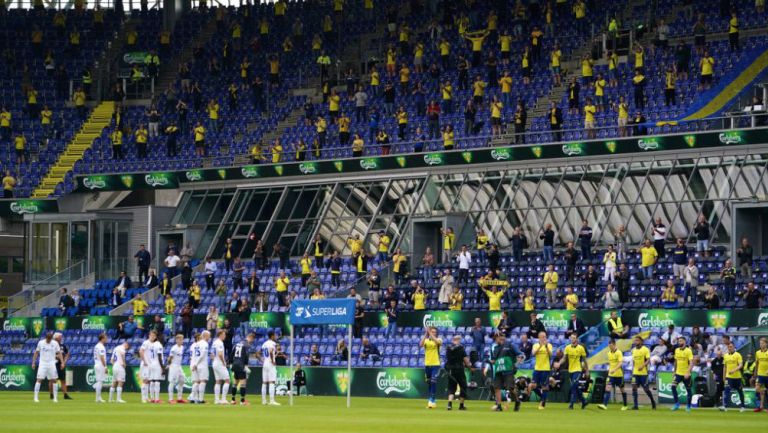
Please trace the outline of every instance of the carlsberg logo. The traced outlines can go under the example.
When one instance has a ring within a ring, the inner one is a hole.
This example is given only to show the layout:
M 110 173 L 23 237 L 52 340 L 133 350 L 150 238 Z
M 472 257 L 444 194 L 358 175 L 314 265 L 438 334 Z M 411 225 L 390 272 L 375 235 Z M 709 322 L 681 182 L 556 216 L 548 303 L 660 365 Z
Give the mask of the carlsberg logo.
M 251 178 L 258 177 L 259 175 L 259 171 L 257 167 L 252 166 L 249 166 L 241 168 L 241 174 L 246 178 Z
M 426 154 L 428 155 L 424 155 L 423 159 L 426 164 L 431 166 L 436 165 L 441 165 L 443 162 L 443 158 L 441 154 Z
M 647 139 L 639 139 L 638 142 L 638 147 L 642 150 L 646 151 L 651 150 L 658 150 L 660 146 L 658 140 L 654 138 L 649 138 Z
M 405 393 L 411 390 L 412 386 L 411 380 L 403 373 L 402 377 L 391 376 L 386 372 L 379 372 L 377 375 L 376 382 L 377 388 L 382 391 L 387 395 L 391 393 Z
M 549 315 L 542 313 L 537 314 L 537 319 L 541 321 L 544 326 L 548 328 L 555 327 L 568 327 L 568 321 L 562 313 L 559 317 L 553 315 Z
M 562 152 L 566 155 L 568 156 L 581 155 L 583 154 L 583 148 L 581 143 L 569 143 L 571 144 L 566 144 L 562 146 Z
M 731 133 L 720 133 L 718 137 L 721 143 L 727 145 L 734 144 L 738 144 L 742 143 L 742 136 L 737 133 L 729 132 Z
M 7 368 L 2 368 L 0 371 L 0 385 L 6 388 L 15 387 L 20 387 L 26 384 L 26 378 L 23 373 L 19 373 L 12 371 L 9 372 Z
M 299 165 L 299 169 L 302 174 L 313 174 L 317 173 L 317 168 L 316 164 L 312 163 L 303 163 Z
M 86 381 L 87 385 L 92 386 L 96 383 L 95 368 L 89 368 L 86 372 Z M 112 383 L 113 379 L 111 371 L 111 368 L 108 368 L 105 377 L 104 383 Z
M 12 202 L 10 205 L 10 210 L 17 214 L 33 214 L 39 212 L 39 208 L 35 203 L 31 202 Z
M 83 184 L 86 188 L 91 190 L 96 189 L 102 189 L 106 187 L 106 182 L 103 178 L 99 177 L 85 177 L 83 180 Z
M 192 182 L 199 181 L 202 179 L 202 173 L 198 170 L 194 170 L 192 171 L 187 171 L 185 175 L 188 180 Z
M 638 322 L 639 326 L 643 328 L 652 327 L 666 327 L 670 325 L 674 325 L 674 320 L 670 318 L 668 314 L 659 317 L 658 313 L 640 313 L 638 317 Z
M 83 318 L 81 324 L 81 329 L 86 330 L 105 330 L 106 328 L 105 324 L 101 321 L 92 323 L 90 318 Z
M 378 169 L 378 163 L 376 159 L 372 158 L 368 158 L 360 160 L 360 167 L 365 170 L 374 170 Z
M 425 314 L 423 318 L 423 327 L 449 327 L 451 328 L 455 326 L 453 320 L 448 317 L 439 317 L 441 316 L 436 317 L 431 314 Z
M 495 149 L 491 151 L 491 156 L 494 160 L 499 161 L 509 160 L 511 157 L 511 153 L 509 149 L 503 148 L 501 149 Z
M 760 313 L 757 320 L 757 325 L 755 326 L 768 326 L 768 313 Z
M 165 186 L 169 185 L 169 178 L 164 174 L 148 174 L 144 177 L 146 184 L 152 187 Z
M 18 322 L 9 320 L 5 322 L 3 326 L 3 330 L 8 331 L 23 331 L 27 330 L 23 322 Z

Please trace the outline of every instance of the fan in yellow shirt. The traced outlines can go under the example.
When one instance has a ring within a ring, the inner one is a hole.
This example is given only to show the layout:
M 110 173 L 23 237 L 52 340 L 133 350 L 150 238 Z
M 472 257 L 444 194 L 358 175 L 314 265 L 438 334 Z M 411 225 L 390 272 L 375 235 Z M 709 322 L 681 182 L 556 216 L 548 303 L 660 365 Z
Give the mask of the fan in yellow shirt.
M 484 288 L 481 289 L 485 294 L 488 298 L 489 302 L 489 311 L 501 311 L 501 301 L 504 295 L 506 288 L 499 290 L 497 286 L 492 286 L 490 291 Z
M 585 117 L 584 127 L 587 132 L 587 138 L 594 139 L 596 135 L 595 126 L 595 115 L 597 111 L 597 108 L 594 104 L 592 98 L 587 98 L 583 109 Z
M 413 309 L 417 311 L 424 310 L 426 309 L 426 294 L 424 291 L 424 289 L 419 286 L 412 295 L 411 299 L 413 303 Z
M 564 299 L 565 306 L 566 310 L 571 311 L 577 310 L 579 302 L 579 296 L 574 293 L 573 288 L 569 287 L 567 290 L 567 293 Z

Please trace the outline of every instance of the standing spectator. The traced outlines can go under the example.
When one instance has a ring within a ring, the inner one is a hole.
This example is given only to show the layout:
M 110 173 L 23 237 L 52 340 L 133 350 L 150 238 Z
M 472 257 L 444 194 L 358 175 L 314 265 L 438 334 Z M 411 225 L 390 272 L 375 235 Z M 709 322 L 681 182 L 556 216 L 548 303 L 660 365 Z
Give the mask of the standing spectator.
M 565 266 L 566 281 L 574 281 L 576 273 L 576 264 L 578 260 L 578 254 L 574 247 L 573 242 L 568 242 L 566 248 L 563 253 L 565 262 Z
M 618 262 L 622 263 L 626 261 L 627 246 L 628 236 L 625 227 L 622 223 L 614 234 L 614 238 L 616 242 L 616 246 L 617 258 Z
M 233 289 L 237 291 L 243 289 L 243 273 L 246 269 L 245 264 L 241 261 L 239 257 L 235 257 L 232 267 L 233 272 L 232 281 L 232 285 Z
M 474 324 L 470 331 L 471 338 L 472 342 L 472 349 L 477 355 L 477 359 L 482 359 L 484 351 L 485 341 L 485 337 L 486 333 L 480 318 L 476 317 L 474 320 Z
M 657 217 L 654 224 L 652 228 L 653 244 L 655 249 L 657 250 L 658 258 L 665 258 L 665 241 L 667 234 L 667 228 L 662 222 L 661 218 Z
M 542 231 L 540 229 L 539 237 L 543 242 L 543 258 L 545 263 L 550 263 L 554 261 L 554 238 L 555 234 L 552 228 L 552 223 L 547 223 Z
M 469 269 L 472 262 L 472 258 L 470 253 L 466 245 L 462 245 L 460 252 L 457 257 L 457 261 L 459 265 L 459 270 L 456 283 L 460 284 L 469 282 Z
M 189 263 L 192 259 L 194 255 L 194 251 L 191 247 L 188 241 L 183 248 L 181 250 L 180 255 L 182 263 Z
M 750 244 L 748 239 L 745 237 L 742 238 L 740 247 L 738 248 L 736 252 L 739 262 L 740 269 L 742 277 L 747 279 L 752 278 L 753 254 L 753 248 Z
M 176 254 L 175 249 L 169 249 L 167 256 L 164 261 L 164 263 L 166 270 L 171 279 L 178 275 L 178 266 L 180 262 L 180 258 Z
M 462 293 L 458 287 L 453 287 L 453 291 L 450 296 L 449 305 L 449 310 L 454 311 L 461 311 L 463 308 L 463 303 L 464 297 Z
M 250 273 L 251 274 L 247 281 L 247 288 L 250 300 L 251 305 L 255 306 L 257 303 L 257 299 L 260 293 L 260 280 L 255 270 Z
M 193 331 L 192 321 L 194 308 L 187 302 L 180 313 L 182 326 L 182 333 L 186 339 L 192 338 L 192 329 Z
M 185 291 L 188 291 L 190 288 L 192 280 L 193 280 L 192 269 L 189 264 L 185 264 L 182 269 L 180 276 L 182 286 Z
M 372 268 L 367 278 L 367 284 L 369 288 L 368 293 L 368 297 L 370 302 L 373 307 L 378 307 L 379 303 L 381 288 L 381 278 L 376 268 Z
M 422 258 L 422 274 L 425 279 L 430 279 L 434 277 L 432 270 L 435 264 L 435 258 L 433 253 L 431 247 L 427 247 L 424 254 Z
M 689 302 L 697 303 L 698 291 L 698 285 L 699 271 L 694 259 L 690 258 L 683 271 L 684 291 L 683 302 Z
M 387 338 L 395 338 L 397 331 L 397 320 L 399 312 L 396 299 L 390 299 L 389 304 L 385 308 L 385 312 L 387 320 L 387 327 L 386 334 Z
M 146 249 L 144 244 L 140 244 L 138 252 L 133 256 L 137 259 L 138 274 L 139 282 L 145 281 L 148 275 L 149 268 L 151 261 L 151 255 Z
M 666 285 L 662 291 L 660 299 L 661 307 L 670 309 L 678 308 L 678 297 L 674 283 L 673 279 L 668 279 Z
M 362 86 L 358 86 L 357 91 L 354 95 L 353 98 L 355 102 L 356 123 L 363 123 L 367 114 L 367 110 L 368 94 L 363 90 Z
M 278 307 L 287 307 L 288 305 L 287 301 L 288 289 L 290 285 L 290 280 L 287 276 L 285 271 L 280 271 L 280 275 L 275 281 L 275 291 L 277 296 L 278 302 Z
M 454 279 L 451 273 L 451 269 L 445 269 L 442 277 L 440 278 L 441 286 L 439 293 L 438 300 L 441 304 L 446 304 L 450 303 L 452 294 L 454 293 L 455 283 Z
M 736 295 L 735 291 L 736 287 L 736 278 L 737 272 L 730 259 L 725 260 L 724 266 L 720 272 L 720 278 L 722 285 L 723 298 L 726 303 L 735 300 Z
M 625 263 L 622 263 L 619 268 L 617 275 L 617 291 L 619 295 L 620 302 L 623 304 L 629 301 L 629 292 L 631 276 L 628 268 Z
M 224 249 L 224 254 L 223 258 L 225 263 L 225 269 L 228 274 L 231 271 L 235 256 L 233 250 L 232 238 L 227 238 L 225 242 Z
M 562 112 L 560 108 L 558 107 L 556 102 L 552 101 L 550 106 L 549 113 L 550 127 L 552 131 L 554 141 L 558 142 L 562 141 L 562 132 L 561 132 L 563 121 Z
M 654 267 L 656 263 L 658 257 L 658 253 L 655 247 L 652 246 L 650 240 L 646 239 L 643 245 L 640 249 L 641 255 L 641 271 L 645 282 L 652 280 L 653 276 Z
M 218 310 L 222 313 L 226 313 L 226 307 L 227 303 L 226 301 L 228 289 L 225 283 L 224 279 L 220 279 L 218 284 L 215 289 L 215 294 L 217 298 Z
M 452 226 L 445 229 L 441 229 L 441 234 L 443 238 L 443 263 L 451 263 L 453 256 L 453 252 L 455 241 L 455 235 Z
M 499 269 L 500 254 L 499 253 L 497 244 L 491 244 L 487 257 L 489 268 L 495 271 Z
M 407 273 L 407 256 L 403 254 L 400 248 L 397 248 L 392 256 L 392 267 L 393 273 L 395 277 L 395 284 L 399 285 L 404 283 L 406 279 Z
M 207 290 L 213 290 L 215 286 L 214 287 L 215 279 L 215 275 L 217 271 L 217 266 L 216 262 L 213 262 L 211 256 L 206 257 L 206 262 L 204 267 L 206 286 Z
M 219 316 L 217 308 L 214 306 L 210 306 L 208 313 L 206 317 L 206 328 L 211 334 L 215 334 L 215 330 L 217 329 L 218 323 L 218 318 Z
M 749 281 L 747 284 L 747 289 L 743 295 L 745 302 L 745 307 L 749 309 L 757 309 L 762 308 L 762 301 L 763 295 L 760 290 L 756 288 L 753 281 Z
M 357 300 L 354 315 L 353 336 L 358 339 L 362 337 L 363 328 L 365 315 L 364 304 L 363 300 Z
M 602 295 L 602 300 L 604 303 L 604 309 L 614 309 L 619 308 L 621 304 L 619 295 L 614 289 L 612 284 L 608 284 L 606 288 L 606 292 Z
M 688 263 L 687 257 L 688 251 L 683 239 L 681 238 L 677 238 L 675 246 L 672 251 L 673 257 L 672 256 L 673 264 L 673 273 L 674 277 L 679 279 L 684 282 L 684 272 L 686 267 Z
M 580 246 L 581 252 L 581 256 L 583 260 L 591 260 L 591 243 L 593 234 L 593 230 L 588 224 L 587 220 L 585 219 L 580 230 L 578 235 Z
M 17 183 L 15 178 L 12 175 L 10 170 L 6 170 L 5 175 L 2 179 L 3 189 L 4 195 L 3 193 L 3 198 L 14 198 L 14 189 Z
M 526 237 L 522 232 L 521 227 L 517 226 L 519 227 L 515 227 L 511 240 L 512 248 L 512 253 L 515 263 L 519 264 L 522 260 L 523 255 L 525 250 L 528 246 L 528 241 Z
M 617 256 L 615 251 L 613 245 L 609 245 L 607 250 L 604 255 L 603 261 L 605 268 L 603 280 L 607 282 L 614 283 L 615 281 L 615 277 L 617 260 Z
M 556 272 L 553 264 L 549 264 L 547 272 L 544 272 L 543 279 L 546 295 L 547 304 L 551 307 L 557 302 L 557 289 L 559 277 L 558 273 Z
M 595 302 L 596 296 L 596 290 L 598 279 L 598 274 L 593 265 L 589 265 L 586 273 L 582 277 L 585 283 L 585 293 L 587 302 L 591 304 Z

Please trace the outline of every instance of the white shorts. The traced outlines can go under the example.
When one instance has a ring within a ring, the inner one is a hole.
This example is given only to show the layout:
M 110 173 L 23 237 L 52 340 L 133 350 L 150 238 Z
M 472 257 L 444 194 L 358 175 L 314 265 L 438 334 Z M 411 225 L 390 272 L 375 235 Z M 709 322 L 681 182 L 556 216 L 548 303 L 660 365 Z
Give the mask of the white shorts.
M 124 367 L 120 365 L 113 365 L 112 372 L 113 382 L 125 382 L 126 372 Z
M 180 366 L 176 365 L 172 365 L 169 369 L 168 378 L 169 383 L 183 383 L 185 380 L 185 376 L 183 370 Z
M 99 363 L 94 365 L 94 369 L 95 381 L 98 382 L 104 382 L 106 379 L 106 369 L 103 365 Z
M 154 381 L 159 381 L 163 379 L 163 374 L 161 366 L 158 364 L 151 364 L 149 367 L 149 380 Z
M 213 366 L 214 376 L 216 381 L 226 381 L 230 379 L 229 370 L 223 365 L 218 363 L 214 363 Z
M 58 375 L 55 363 L 47 363 L 45 364 L 39 364 L 37 372 L 37 379 L 40 380 L 46 379 L 49 380 L 54 380 L 58 379 Z
M 277 370 L 275 366 L 264 366 L 262 369 L 262 381 L 265 382 L 276 382 L 277 374 Z
M 150 379 L 150 371 L 149 367 L 142 364 L 140 367 L 140 372 L 139 370 L 140 377 L 142 381 L 149 381 Z
M 192 378 L 193 382 L 207 382 L 209 378 L 209 370 L 207 365 L 202 367 L 198 367 L 197 370 L 192 370 Z

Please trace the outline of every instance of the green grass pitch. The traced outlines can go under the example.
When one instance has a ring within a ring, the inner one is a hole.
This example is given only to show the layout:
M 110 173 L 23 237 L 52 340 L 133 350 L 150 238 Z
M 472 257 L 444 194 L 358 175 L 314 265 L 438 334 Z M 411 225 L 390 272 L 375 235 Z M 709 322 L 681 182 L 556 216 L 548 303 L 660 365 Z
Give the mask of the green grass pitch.
M 290 433 L 303 432 L 428 433 L 530 430 L 538 433 L 555 432 L 597 432 L 614 431 L 624 433 L 696 432 L 743 433 L 768 431 L 768 413 L 739 413 L 735 410 L 723 413 L 710 409 L 671 413 L 668 407 L 621 412 L 619 405 L 610 405 L 608 411 L 602 411 L 591 405 L 585 410 L 568 410 L 565 404 L 550 404 L 545 411 L 538 411 L 535 403 L 524 403 L 520 412 L 490 412 L 490 402 L 469 401 L 467 412 L 445 411 L 445 401 L 439 401 L 437 410 L 426 410 L 424 401 L 409 399 L 352 398 L 352 408 L 347 409 L 343 397 L 298 397 L 290 408 L 286 397 L 280 397 L 281 407 L 260 406 L 260 395 L 250 395 L 253 405 L 245 407 L 238 406 L 141 404 L 139 394 L 132 393 L 123 395 L 128 404 L 96 404 L 92 393 L 73 393 L 74 400 L 51 403 L 46 393 L 41 393 L 41 403 L 32 403 L 32 392 L 1 392 L 0 397 L 0 431 L 12 433 L 33 432 L 68 433 L 127 433 L 148 432 L 171 433 L 215 432 L 242 433 L 249 432 Z

